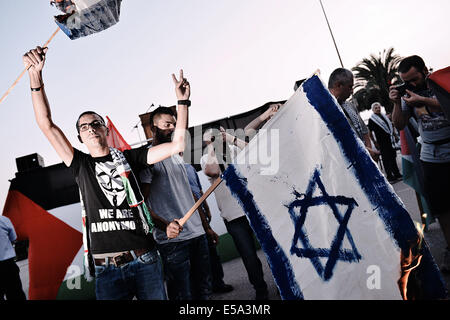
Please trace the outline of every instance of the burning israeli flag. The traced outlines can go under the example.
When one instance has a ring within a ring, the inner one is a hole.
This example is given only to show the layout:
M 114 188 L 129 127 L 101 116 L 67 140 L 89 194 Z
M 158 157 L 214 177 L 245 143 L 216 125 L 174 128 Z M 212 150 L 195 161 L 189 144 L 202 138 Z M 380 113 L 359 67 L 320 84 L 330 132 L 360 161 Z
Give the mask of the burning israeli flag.
M 318 76 L 313 76 L 302 84 L 294 95 L 238 156 L 235 162 L 228 167 L 223 176 L 229 189 L 238 200 L 245 212 L 265 253 L 282 299 L 436 299 L 445 297 L 446 291 L 439 271 L 426 245 L 401 201 L 370 157 L 362 142 L 357 138 L 339 107 Z M 270 160 L 257 161 L 262 148 L 274 151 Z

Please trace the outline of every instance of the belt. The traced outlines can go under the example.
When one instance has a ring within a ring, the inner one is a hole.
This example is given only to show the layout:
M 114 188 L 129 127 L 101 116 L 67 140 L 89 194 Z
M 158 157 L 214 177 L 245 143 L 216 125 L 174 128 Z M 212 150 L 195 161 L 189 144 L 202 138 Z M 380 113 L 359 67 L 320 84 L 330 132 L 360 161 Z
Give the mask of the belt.
M 98 258 L 94 259 L 95 263 L 95 265 L 100 266 L 107 266 L 111 264 L 115 266 L 115 267 L 119 267 L 128 263 L 132 261 L 150 251 L 149 249 L 134 249 L 136 250 L 131 250 L 112 257 L 108 257 L 99 259 Z

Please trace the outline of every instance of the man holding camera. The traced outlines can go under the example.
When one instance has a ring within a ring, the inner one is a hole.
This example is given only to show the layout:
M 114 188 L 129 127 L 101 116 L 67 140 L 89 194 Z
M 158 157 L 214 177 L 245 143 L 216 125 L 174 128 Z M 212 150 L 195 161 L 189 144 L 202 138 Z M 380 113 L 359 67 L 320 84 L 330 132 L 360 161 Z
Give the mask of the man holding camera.
M 399 86 L 390 86 L 389 98 L 395 103 L 392 116 L 394 125 L 398 130 L 402 130 L 407 124 L 410 117 L 416 118 L 419 126 L 419 131 L 422 141 L 420 156 L 424 173 L 424 187 L 431 213 L 438 218 L 440 225 L 447 243 L 447 249 L 444 255 L 444 261 L 441 267 L 441 271 L 450 273 L 450 202 L 448 198 L 450 194 L 450 123 L 446 118 L 440 104 L 433 93 L 427 86 L 428 69 L 420 56 L 415 55 L 403 59 L 399 65 L 398 70 L 400 77 L 404 83 Z

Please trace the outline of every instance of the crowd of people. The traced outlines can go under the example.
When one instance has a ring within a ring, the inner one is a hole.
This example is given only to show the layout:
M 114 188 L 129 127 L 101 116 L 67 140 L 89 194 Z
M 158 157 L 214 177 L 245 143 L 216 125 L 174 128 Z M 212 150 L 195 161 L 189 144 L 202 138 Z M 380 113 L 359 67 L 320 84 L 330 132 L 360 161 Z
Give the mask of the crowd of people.
M 389 89 L 389 97 L 394 105 L 392 115 L 385 115 L 381 113 L 381 102 L 374 102 L 371 107 L 373 112 L 367 127 L 361 118 L 352 100 L 347 100 L 353 92 L 353 75 L 349 69 L 337 68 L 330 76 L 328 87 L 331 93 L 336 99 L 356 135 L 363 143 L 374 160 L 378 161 L 380 154 L 387 178 L 391 183 L 403 178 L 397 165 L 396 152 L 398 140 L 398 132 L 404 129 L 410 122 L 417 125 L 420 144 L 420 164 L 423 170 L 423 185 L 425 196 L 431 215 L 438 219 L 447 247 L 444 252 L 440 268 L 442 272 L 450 273 L 450 202 L 446 200 L 450 190 L 450 123 L 439 101 L 427 82 L 430 73 L 421 57 L 414 55 L 402 59 L 398 67 L 398 75 L 404 84 L 398 85 L 392 85 Z
M 29 74 L 33 106 L 37 124 L 63 161 L 70 169 L 80 189 L 82 208 L 86 274 L 95 277 L 95 291 L 97 299 L 209 300 L 213 292 L 229 292 L 234 288 L 224 282 L 224 272 L 216 247 L 219 237 L 210 225 L 211 215 L 207 202 L 203 202 L 186 223 L 179 222 L 204 193 L 195 168 L 183 161 L 181 154 L 185 148 L 185 133 L 190 103 L 190 85 L 181 70 L 178 78 L 172 74 L 177 101 L 177 113 L 170 108 L 160 107 L 152 113 L 150 121 L 153 138 L 151 145 L 121 152 L 108 146 L 107 137 L 110 133 L 102 117 L 92 110 L 81 114 L 76 123 L 78 138 L 88 149 L 88 154 L 74 148 L 59 127 L 53 122 L 42 75 L 47 50 L 38 47 L 26 53 L 23 58 Z M 349 98 L 353 92 L 353 73 L 347 69 L 338 68 L 330 76 L 328 86 L 354 132 L 375 160 L 381 155 L 384 168 L 390 182 L 402 177 L 396 163 L 397 130 L 403 129 L 410 117 L 416 117 L 422 139 L 421 158 L 425 173 L 425 188 L 432 213 L 438 218 L 448 244 L 450 244 L 450 207 L 445 197 L 450 189 L 450 123 L 443 115 L 438 101 L 425 84 L 428 71 L 420 58 L 413 56 L 404 59 L 399 68 L 400 78 L 410 86 L 402 96 L 394 85 L 390 90 L 390 98 L 395 103 L 391 120 L 381 112 L 381 103 L 372 104 L 373 115 L 366 126 Z M 220 184 L 214 191 L 220 214 L 247 271 L 248 281 L 254 287 L 256 300 L 268 300 L 268 289 L 252 230 L 242 209 L 224 184 Z M 226 166 L 246 146 L 247 142 L 227 133 L 223 127 L 207 129 L 203 135 L 205 150 L 200 162 L 202 170 L 212 184 L 219 179 Z M 243 129 L 247 135 L 255 132 L 281 108 L 281 104 L 274 104 Z M 97 227 L 105 219 L 116 222 L 116 231 L 108 232 Z M 442 271 L 450 271 L 450 254 L 448 248 Z M 11 261 L 10 247 L 6 256 L 0 251 L 0 256 Z

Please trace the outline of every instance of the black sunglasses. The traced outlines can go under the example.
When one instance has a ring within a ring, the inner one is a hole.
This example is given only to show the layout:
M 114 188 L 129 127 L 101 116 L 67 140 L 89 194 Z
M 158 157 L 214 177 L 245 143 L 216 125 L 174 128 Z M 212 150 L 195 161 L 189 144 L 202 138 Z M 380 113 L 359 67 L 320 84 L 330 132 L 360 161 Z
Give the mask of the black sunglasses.
M 86 123 L 80 124 L 78 128 L 79 128 L 80 132 L 83 132 L 88 130 L 89 128 L 89 126 L 96 130 L 97 129 L 98 129 L 105 125 L 104 124 L 102 121 L 98 120 L 94 120 L 94 121 L 90 123 Z

